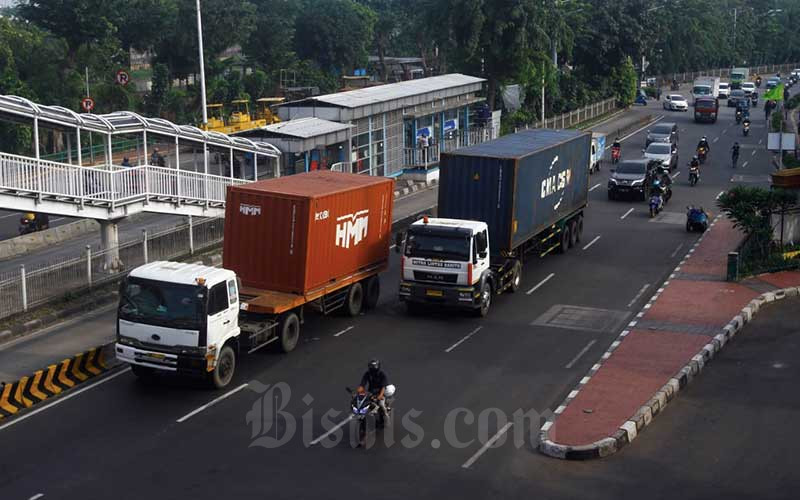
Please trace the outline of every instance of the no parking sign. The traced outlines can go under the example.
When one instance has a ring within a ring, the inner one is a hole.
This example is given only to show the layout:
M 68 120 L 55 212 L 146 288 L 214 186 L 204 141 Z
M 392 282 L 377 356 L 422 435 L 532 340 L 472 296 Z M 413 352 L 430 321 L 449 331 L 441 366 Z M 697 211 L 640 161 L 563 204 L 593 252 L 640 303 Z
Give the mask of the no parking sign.
M 116 74 L 116 82 L 121 85 L 125 86 L 126 85 L 130 82 L 130 75 L 124 70 L 118 70 Z

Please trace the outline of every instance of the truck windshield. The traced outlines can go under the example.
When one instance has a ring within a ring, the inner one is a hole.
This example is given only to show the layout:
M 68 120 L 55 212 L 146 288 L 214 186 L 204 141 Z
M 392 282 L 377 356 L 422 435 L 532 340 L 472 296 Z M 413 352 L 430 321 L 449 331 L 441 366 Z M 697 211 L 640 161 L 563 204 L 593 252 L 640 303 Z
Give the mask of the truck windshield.
M 129 278 L 123 281 L 120 291 L 120 302 L 118 313 L 120 319 L 141 323 L 173 328 L 198 329 L 202 323 L 206 293 L 206 288 L 198 286 L 178 284 L 134 278 Z
M 693 89 L 693 94 L 698 95 L 710 95 L 711 93 L 711 88 L 708 86 L 695 86 Z
M 735 73 L 735 72 L 731 74 L 731 79 L 734 80 L 743 80 L 744 78 L 744 74 L 742 73 Z
M 409 257 L 432 258 L 466 261 L 470 261 L 470 240 L 466 235 L 457 233 L 447 234 L 424 232 L 415 232 L 411 230 L 408 235 L 405 250 L 405 255 Z

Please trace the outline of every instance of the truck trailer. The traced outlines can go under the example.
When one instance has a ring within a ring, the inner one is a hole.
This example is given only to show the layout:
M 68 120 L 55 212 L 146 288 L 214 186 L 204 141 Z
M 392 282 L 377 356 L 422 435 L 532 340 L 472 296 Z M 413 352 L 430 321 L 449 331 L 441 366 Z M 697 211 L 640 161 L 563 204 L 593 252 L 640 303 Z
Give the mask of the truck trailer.
M 228 385 L 233 376 L 239 356 L 276 342 L 285 353 L 295 349 L 306 310 L 310 308 L 326 315 L 336 310 L 352 317 L 376 306 L 380 292 L 379 274 L 388 267 L 394 183 L 391 179 L 326 171 L 316 171 L 227 188 L 222 268 L 175 262 L 154 262 L 135 268 L 122 283 L 118 310 L 116 354 L 119 360 L 130 364 L 136 376 L 149 377 L 160 371 L 206 377 L 217 389 Z
M 424 217 L 411 225 L 405 235 L 400 235 L 398 249 L 402 256 L 399 296 L 412 314 L 427 305 L 451 307 L 469 310 L 480 316 L 488 314 L 493 296 L 507 291 L 515 292 L 520 288 L 523 256 L 529 253 L 541 257 L 554 252 L 565 252 L 579 241 L 583 230 L 583 211 L 587 204 L 592 133 L 576 131 L 537 129 L 524 131 L 485 143 L 442 154 L 438 195 L 438 218 Z

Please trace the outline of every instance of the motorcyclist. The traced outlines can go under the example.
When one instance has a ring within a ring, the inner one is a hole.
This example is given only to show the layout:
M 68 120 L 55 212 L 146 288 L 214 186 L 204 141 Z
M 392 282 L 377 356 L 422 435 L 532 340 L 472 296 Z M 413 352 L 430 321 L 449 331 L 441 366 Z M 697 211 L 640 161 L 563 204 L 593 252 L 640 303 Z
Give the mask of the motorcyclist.
M 619 149 L 621 148 L 621 144 L 620 139 L 619 137 L 616 137 L 611 147 L 613 148 L 611 149 Z
M 703 136 L 699 142 L 697 146 L 698 151 L 701 147 L 706 149 L 706 153 L 710 153 L 710 146 L 709 141 L 708 141 L 706 136 Z
M 740 146 L 738 142 L 735 142 L 732 148 L 732 163 L 734 167 L 735 167 L 739 157 L 740 150 Z
M 696 154 L 692 159 L 690 163 L 690 168 L 697 168 L 699 171 L 700 166 L 700 162 L 698 157 Z
M 368 369 L 362 377 L 359 391 L 366 388 L 372 396 L 374 396 L 384 416 L 388 417 L 388 412 L 384 395 L 386 387 L 389 383 L 388 378 L 385 373 L 381 370 L 381 362 L 377 359 L 371 359 L 368 364 Z M 388 418 L 384 421 L 388 422 Z

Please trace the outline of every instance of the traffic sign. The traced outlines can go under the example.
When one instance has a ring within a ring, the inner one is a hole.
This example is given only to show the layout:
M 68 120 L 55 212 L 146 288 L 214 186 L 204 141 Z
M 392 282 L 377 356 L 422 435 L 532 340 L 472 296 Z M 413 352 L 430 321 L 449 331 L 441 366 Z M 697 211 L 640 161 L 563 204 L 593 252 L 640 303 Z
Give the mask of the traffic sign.
M 118 70 L 116 74 L 116 82 L 121 85 L 125 86 L 126 85 L 130 82 L 130 77 L 129 73 L 124 70 Z
M 91 112 L 93 109 L 95 105 L 95 100 L 90 97 L 86 97 L 81 101 L 81 105 L 83 109 L 87 112 Z

